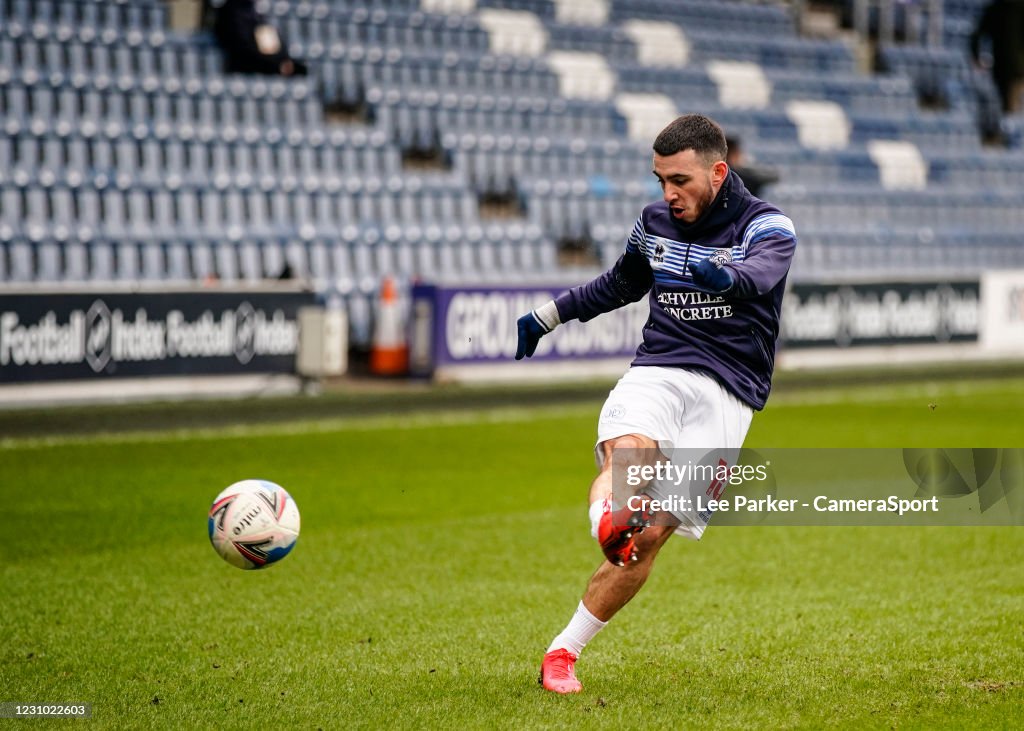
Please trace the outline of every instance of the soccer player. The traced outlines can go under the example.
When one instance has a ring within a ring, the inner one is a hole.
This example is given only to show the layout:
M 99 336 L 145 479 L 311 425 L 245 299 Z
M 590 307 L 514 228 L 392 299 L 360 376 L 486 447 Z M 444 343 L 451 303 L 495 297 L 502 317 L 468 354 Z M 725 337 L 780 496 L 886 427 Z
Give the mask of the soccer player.
M 541 684 L 555 693 L 576 693 L 583 689 L 574 672 L 580 651 L 637 592 L 647 580 L 657 552 L 674 532 L 699 540 L 711 513 L 682 509 L 652 516 L 645 506 L 613 504 L 613 470 L 621 481 L 622 469 L 673 449 L 725 450 L 737 455 L 754 413 L 764 407 L 769 394 L 785 282 L 796 245 L 794 226 L 777 208 L 752 196 L 726 162 L 727 146 L 721 126 L 703 115 L 684 115 L 670 123 L 654 140 L 653 171 L 663 189 L 663 200 L 645 207 L 626 242 L 625 252 L 608 272 L 519 318 L 517 359 L 532 356 L 541 337 L 568 320 L 585 321 L 649 295 L 650 313 L 635 360 L 610 393 L 601 411 L 595 453 L 601 467 L 589 493 L 592 532 L 607 558 L 592 576 L 571 621 L 551 644 L 542 662 Z M 643 501 L 663 496 L 655 480 L 640 486 Z M 704 494 L 704 485 L 689 487 Z

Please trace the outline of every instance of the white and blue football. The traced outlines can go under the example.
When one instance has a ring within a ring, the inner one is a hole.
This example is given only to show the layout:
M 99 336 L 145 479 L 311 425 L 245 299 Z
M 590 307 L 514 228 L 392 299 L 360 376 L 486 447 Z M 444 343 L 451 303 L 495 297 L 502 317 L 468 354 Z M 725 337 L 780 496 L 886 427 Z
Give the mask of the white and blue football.
M 255 479 L 250 479 L 234 483 L 219 494 L 213 502 L 208 515 L 209 538 L 215 550 L 228 563 L 242 569 L 259 569 L 272 565 L 287 556 L 296 543 L 300 528 L 300 517 L 297 505 L 285 489 L 272 482 Z

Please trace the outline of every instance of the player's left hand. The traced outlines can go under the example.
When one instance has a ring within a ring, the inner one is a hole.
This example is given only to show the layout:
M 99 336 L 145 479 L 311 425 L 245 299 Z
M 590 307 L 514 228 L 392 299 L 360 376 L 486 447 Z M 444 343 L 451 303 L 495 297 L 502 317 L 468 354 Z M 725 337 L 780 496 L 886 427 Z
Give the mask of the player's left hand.
M 524 357 L 532 357 L 542 336 L 550 332 L 533 311 L 517 319 L 518 341 L 515 359 L 520 361 Z
M 716 293 L 722 293 L 730 289 L 735 284 L 731 272 L 709 257 L 695 264 L 688 264 L 694 282 L 697 286 Z

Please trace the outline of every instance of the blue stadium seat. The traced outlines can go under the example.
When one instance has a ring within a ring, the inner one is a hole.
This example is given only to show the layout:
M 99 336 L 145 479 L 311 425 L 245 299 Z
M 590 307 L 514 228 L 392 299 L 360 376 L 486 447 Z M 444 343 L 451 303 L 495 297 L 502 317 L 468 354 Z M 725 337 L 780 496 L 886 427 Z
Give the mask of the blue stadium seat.
M 7 274 L 11 282 L 19 283 L 32 282 L 36 276 L 35 249 L 28 240 L 19 236 L 11 239 L 6 245 L 8 262 L 7 267 Z
M 621 29 L 615 26 L 583 27 L 552 22 L 544 24 L 548 35 L 548 48 L 555 50 L 564 50 L 599 54 L 610 62 L 619 61 L 628 63 L 637 61 L 637 50 L 634 41 Z

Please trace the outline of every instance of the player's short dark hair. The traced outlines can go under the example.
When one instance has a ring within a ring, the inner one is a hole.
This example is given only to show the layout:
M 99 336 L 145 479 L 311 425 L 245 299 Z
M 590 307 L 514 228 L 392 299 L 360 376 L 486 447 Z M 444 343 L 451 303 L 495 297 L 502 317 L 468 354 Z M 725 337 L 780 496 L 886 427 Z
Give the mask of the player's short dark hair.
M 678 117 L 660 132 L 653 145 L 654 152 L 662 156 L 669 156 L 691 148 L 709 164 L 726 158 L 728 148 L 723 130 L 714 120 L 699 114 L 689 114 Z

